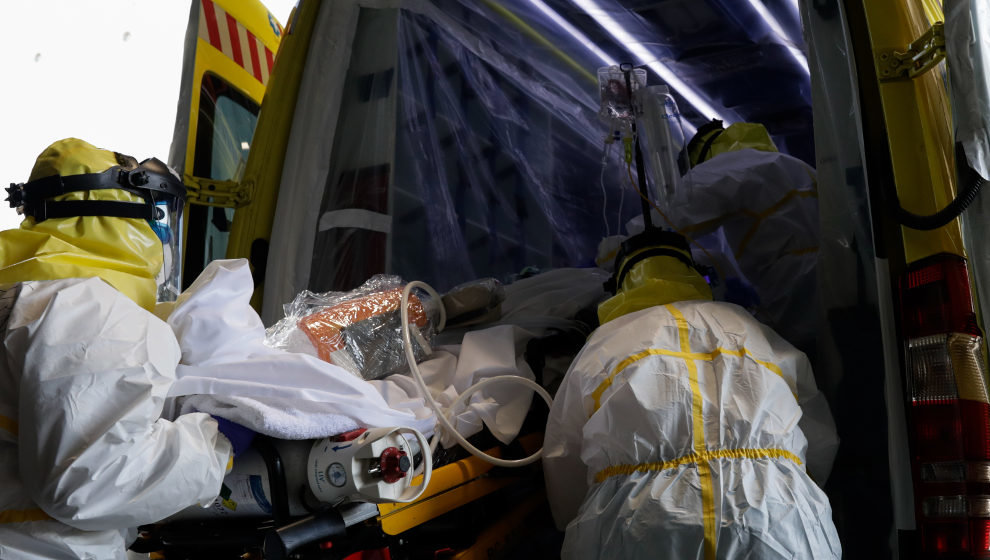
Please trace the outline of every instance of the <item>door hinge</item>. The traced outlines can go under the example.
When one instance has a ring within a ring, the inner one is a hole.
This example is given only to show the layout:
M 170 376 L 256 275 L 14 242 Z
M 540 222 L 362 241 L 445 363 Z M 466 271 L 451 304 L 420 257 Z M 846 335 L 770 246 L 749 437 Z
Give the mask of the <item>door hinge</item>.
M 900 48 L 887 48 L 878 50 L 876 59 L 878 77 L 881 82 L 904 80 L 909 80 L 923 74 L 935 66 L 946 57 L 946 52 L 943 22 L 937 22 L 931 27 L 918 39 L 912 42 L 906 49 Z
M 246 206 L 251 200 L 250 184 L 232 180 L 223 181 L 193 176 L 186 174 L 183 179 L 187 189 L 187 201 L 194 204 L 218 207 L 235 208 Z

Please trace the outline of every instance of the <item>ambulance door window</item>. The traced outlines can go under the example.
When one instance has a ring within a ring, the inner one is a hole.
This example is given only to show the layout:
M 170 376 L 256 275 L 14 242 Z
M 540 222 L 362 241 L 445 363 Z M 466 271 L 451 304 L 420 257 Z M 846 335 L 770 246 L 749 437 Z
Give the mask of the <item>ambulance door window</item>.
M 259 106 L 216 74 L 206 73 L 202 79 L 199 112 L 199 125 L 197 129 L 193 175 L 200 177 L 221 180 L 240 180 L 246 162 L 258 116 Z M 184 286 L 188 286 L 211 260 L 225 258 L 230 229 L 235 212 L 233 208 L 192 204 L 189 209 L 184 276 Z

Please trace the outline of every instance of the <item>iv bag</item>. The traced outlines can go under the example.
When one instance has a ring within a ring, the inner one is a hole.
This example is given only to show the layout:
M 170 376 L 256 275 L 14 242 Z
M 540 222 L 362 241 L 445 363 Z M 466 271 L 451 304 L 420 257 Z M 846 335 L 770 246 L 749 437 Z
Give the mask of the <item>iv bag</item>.
M 626 86 L 626 73 L 617 66 L 598 68 L 598 76 L 601 104 L 599 114 L 600 119 L 610 126 L 611 131 L 629 130 L 636 117 L 636 112 L 633 102 L 634 97 L 638 91 L 645 87 L 647 76 L 646 70 L 639 68 L 629 69 L 629 87 Z

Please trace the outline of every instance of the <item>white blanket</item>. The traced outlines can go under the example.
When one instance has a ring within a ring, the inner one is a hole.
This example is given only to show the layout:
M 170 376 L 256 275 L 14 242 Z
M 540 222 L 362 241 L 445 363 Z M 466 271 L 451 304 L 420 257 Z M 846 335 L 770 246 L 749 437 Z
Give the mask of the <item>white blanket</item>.
M 533 380 L 534 376 L 522 356 L 526 341 L 532 338 L 525 330 L 509 325 L 502 325 L 486 329 L 466 333 L 461 345 L 445 346 L 435 351 L 432 357 L 420 364 L 420 370 L 433 398 L 445 410 L 468 388 L 482 379 L 502 375 L 514 375 Z M 477 392 L 470 398 L 469 405 L 452 412 L 451 422 L 458 432 L 467 437 L 481 431 L 483 423 L 497 439 L 507 444 L 516 437 L 528 411 L 533 393 L 519 384 L 507 384 Z M 406 396 L 419 394 L 413 379 L 405 373 L 391 376 L 383 380 L 369 382 L 394 406 L 399 409 L 404 403 L 413 407 L 409 412 L 420 413 L 423 402 Z M 446 448 L 455 444 L 454 438 L 444 432 L 440 441 Z
M 180 397 L 173 404 L 174 415 L 198 410 L 224 417 L 264 434 L 287 439 L 302 439 L 328 436 L 359 427 L 409 426 L 430 433 L 436 419 L 424 408 L 407 405 L 399 408 L 392 407 L 374 387 L 343 369 L 307 355 L 284 352 L 264 346 L 265 328 L 260 318 L 249 304 L 253 284 L 247 260 L 225 260 L 210 263 L 194 284 L 180 296 L 167 318 L 180 344 L 182 356 L 169 397 Z
M 175 332 L 183 353 L 175 382 L 168 396 L 172 397 L 171 416 L 198 410 L 226 418 L 264 434 L 285 439 L 303 439 L 325 437 L 360 427 L 408 426 L 432 435 L 436 419 L 424 403 L 411 378 L 399 374 L 380 381 L 367 382 L 338 367 L 306 354 L 285 352 L 264 345 L 264 325 L 249 303 L 253 285 L 248 264 L 244 259 L 212 262 L 191 287 L 173 304 L 158 310 Z M 449 405 L 456 396 L 478 380 L 495 375 L 520 375 L 532 379 L 533 375 L 521 357 L 530 334 L 517 327 L 505 325 L 466 334 L 462 344 L 441 347 L 420 366 L 433 397 L 443 406 Z M 473 395 L 469 407 L 453 414 L 455 426 L 466 437 L 479 431 L 484 423 L 503 443 L 515 438 L 529 407 L 532 394 L 513 385 Z M 453 443 L 448 436 L 443 443 Z

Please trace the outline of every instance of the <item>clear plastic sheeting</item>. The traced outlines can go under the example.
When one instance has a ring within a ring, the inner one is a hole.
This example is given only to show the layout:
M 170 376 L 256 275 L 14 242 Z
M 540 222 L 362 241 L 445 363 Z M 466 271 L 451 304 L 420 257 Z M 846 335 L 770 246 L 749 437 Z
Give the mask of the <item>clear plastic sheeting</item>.
M 963 173 L 963 181 L 980 180 L 973 173 L 977 174 L 985 180 L 990 178 L 990 11 L 986 3 L 967 0 L 946 3 L 945 14 L 945 29 L 949 79 L 953 113 L 955 141 L 962 146 L 967 162 L 974 172 Z M 962 215 L 964 242 L 984 325 L 990 317 L 990 254 L 984 241 L 990 236 L 990 196 L 985 185 L 974 201 Z M 959 192 L 969 185 L 963 183 L 958 185 Z
M 442 296 L 442 303 L 446 313 L 447 327 L 464 327 L 477 324 L 490 323 L 499 319 L 501 315 L 501 305 L 505 298 L 505 289 L 501 282 L 493 278 L 484 278 L 465 283 L 455 287 Z
M 605 296 L 603 285 L 609 278 L 609 273 L 597 268 L 567 268 L 553 270 L 506 285 L 506 298 L 502 305 L 503 317 L 501 323 L 517 325 L 541 334 L 553 329 L 564 331 L 580 327 L 582 311 L 592 311 Z
M 526 45 L 518 30 L 479 6 L 464 6 L 444 11 L 452 20 L 441 22 L 426 14 L 404 14 L 400 19 L 399 100 L 393 217 L 411 237 L 392 237 L 392 269 L 406 277 L 423 279 L 441 289 L 478 276 L 502 277 L 530 266 L 545 268 L 590 264 L 605 227 L 601 206 L 618 209 L 622 190 L 627 188 L 620 173 L 606 174 L 604 192 L 596 180 L 602 143 L 607 131 L 597 118 L 597 89 L 593 82 L 559 68 L 560 62 L 548 50 L 499 47 L 495 45 Z M 637 207 L 630 203 L 625 210 L 631 214 Z
M 292 251 L 271 251 L 267 266 L 263 317 L 269 325 L 281 316 L 280 306 L 305 288 L 317 292 L 350 290 L 374 274 L 387 273 L 424 281 L 443 291 L 474 278 L 493 277 L 505 281 L 528 267 L 545 269 L 593 265 L 597 244 L 640 211 L 640 201 L 621 145 L 606 145 L 607 127 L 601 122 L 598 68 L 629 62 L 646 71 L 645 87 L 667 85 L 684 119 L 686 135 L 714 115 L 733 121 L 748 117 L 766 124 L 780 146 L 810 160 L 806 75 L 792 55 L 801 35 L 791 12 L 773 7 L 783 31 L 771 29 L 757 10 L 707 4 L 697 12 L 702 27 L 677 34 L 658 27 L 663 10 L 605 0 L 575 4 L 553 0 L 400 0 L 381 2 L 351 0 L 323 4 L 312 41 L 288 147 L 276 214 L 295 218 L 278 221 L 272 231 L 272 247 L 293 247 Z M 716 33 L 728 32 L 732 44 L 718 43 L 720 60 L 731 54 L 733 66 L 713 72 L 713 57 L 703 55 Z M 701 86 L 716 74 L 734 81 Z M 705 94 L 716 90 L 726 103 Z M 613 35 L 621 27 L 629 41 Z
M 341 18 L 320 18 L 313 42 L 336 50 L 336 56 L 309 55 L 306 75 L 319 75 L 325 65 L 328 79 L 303 85 L 300 100 L 319 98 L 332 88 L 341 90 L 339 111 L 315 109 L 310 115 L 296 115 L 276 215 L 299 217 L 278 223 L 272 234 L 272 246 L 298 248 L 268 255 L 263 317 L 268 325 L 281 318 L 280 306 L 305 288 L 317 292 L 350 290 L 377 272 L 425 281 L 442 291 L 475 278 L 492 277 L 505 281 L 530 266 L 540 269 L 593 265 L 598 242 L 639 211 L 638 197 L 630 183 L 621 148 L 609 150 L 601 173 L 607 127 L 598 120 L 599 94 L 595 71 L 603 61 L 530 2 L 510 2 L 496 10 L 496 3 L 446 0 L 434 2 L 397 2 L 399 9 L 358 7 L 349 50 L 332 39 Z M 332 130 L 333 145 L 320 153 L 301 137 L 309 134 L 317 144 L 328 136 Z M 334 68 L 340 56 L 350 60 L 344 76 Z M 343 10 L 343 3 L 321 6 L 322 11 Z
M 956 0 L 945 3 L 945 31 L 946 51 L 953 115 L 955 142 L 962 144 L 969 165 L 985 179 L 990 179 L 990 8 L 985 1 Z
M 266 344 L 276 348 L 313 355 L 327 362 L 341 367 L 366 380 L 379 379 L 407 368 L 401 333 L 400 305 L 403 282 L 399 277 L 380 275 L 372 278 L 355 290 L 343 293 L 331 292 L 319 294 L 303 290 L 285 309 L 286 316 L 266 332 Z M 419 361 L 430 355 L 433 329 L 429 310 L 421 296 L 411 295 L 409 301 L 410 324 L 415 325 L 413 340 L 414 352 Z
M 877 290 L 891 290 L 884 255 L 878 255 L 871 216 L 868 186 L 869 172 L 864 161 L 875 147 L 863 145 L 858 81 L 875 79 L 872 75 L 857 76 L 855 59 L 870 55 L 853 51 L 843 2 L 802 2 L 802 16 L 808 47 L 812 89 L 820 229 L 818 261 L 818 292 L 821 326 L 817 334 L 817 354 L 813 362 L 818 385 L 831 403 L 841 444 L 827 489 L 832 504 L 835 524 L 845 549 L 865 558 L 890 557 L 892 543 L 897 543 L 896 529 L 914 529 L 914 509 L 904 417 L 901 374 L 897 366 L 901 348 L 885 347 L 882 332 L 893 332 L 892 311 L 879 302 L 890 301 L 889 291 L 880 296 Z

